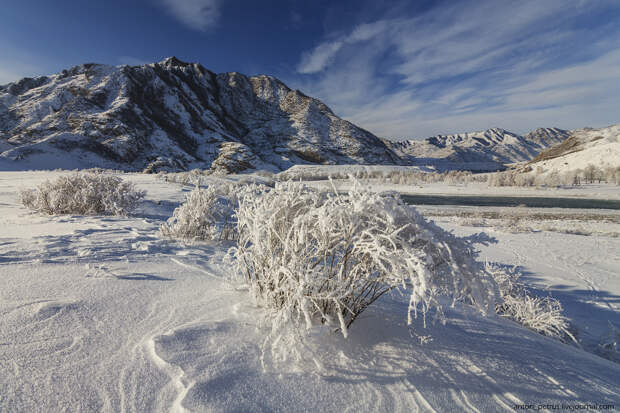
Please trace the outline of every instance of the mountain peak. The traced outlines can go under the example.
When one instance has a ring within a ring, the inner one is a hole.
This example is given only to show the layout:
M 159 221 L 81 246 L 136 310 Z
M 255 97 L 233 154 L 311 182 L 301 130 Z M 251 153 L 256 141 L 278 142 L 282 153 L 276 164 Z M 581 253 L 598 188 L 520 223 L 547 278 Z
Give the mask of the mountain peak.
M 433 163 L 438 170 L 461 169 L 484 171 L 500 170 L 505 168 L 505 164 L 529 160 L 533 158 L 544 149 L 561 141 L 567 137 L 566 131 L 555 128 L 540 128 L 538 133 L 532 132 L 524 137 L 499 127 L 494 127 L 482 131 L 445 135 L 438 135 L 421 140 L 411 140 L 399 142 L 393 142 L 387 141 L 388 146 L 408 163 L 416 164 L 418 158 Z
M 493 128 L 489 128 L 486 132 L 492 132 L 498 134 L 503 134 L 507 132 L 505 129 L 497 127 L 491 127 Z
M 183 61 L 179 59 L 175 56 L 171 56 L 164 59 L 157 64 L 159 64 L 168 67 L 186 67 L 191 65 L 191 63 L 188 63 Z
M 76 66 L 48 78 L 28 79 L 0 87 L 0 160 L 23 160 L 39 167 L 57 167 L 69 164 L 81 167 L 108 167 L 127 170 L 181 170 L 194 168 L 233 171 L 253 169 L 283 170 L 295 164 L 395 164 L 401 160 L 376 136 L 338 117 L 321 102 L 289 88 L 282 82 L 271 76 L 248 76 L 238 73 L 213 74 L 197 63 L 188 63 L 172 56 L 159 62 L 140 66 L 107 66 L 88 64 Z M 21 98 L 27 92 L 28 99 Z

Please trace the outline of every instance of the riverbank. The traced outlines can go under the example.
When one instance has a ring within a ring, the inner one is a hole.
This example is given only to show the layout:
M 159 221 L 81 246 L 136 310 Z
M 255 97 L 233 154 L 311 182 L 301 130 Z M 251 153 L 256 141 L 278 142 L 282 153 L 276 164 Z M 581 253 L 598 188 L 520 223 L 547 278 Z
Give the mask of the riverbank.
M 451 196 L 475 196 L 498 197 L 523 197 L 546 198 L 571 198 L 582 199 L 613 200 L 620 201 L 620 186 L 611 184 L 587 184 L 576 186 L 555 188 L 535 187 L 489 187 L 486 182 L 471 182 L 459 184 L 443 183 L 433 183 L 417 185 L 388 184 L 373 179 L 360 182 L 364 185 L 368 185 L 375 191 L 394 191 L 408 195 Z M 346 191 L 352 184 L 347 180 L 333 180 L 332 183 L 324 180 L 320 181 L 305 181 L 306 184 L 317 187 L 329 187 L 333 184 L 338 190 Z

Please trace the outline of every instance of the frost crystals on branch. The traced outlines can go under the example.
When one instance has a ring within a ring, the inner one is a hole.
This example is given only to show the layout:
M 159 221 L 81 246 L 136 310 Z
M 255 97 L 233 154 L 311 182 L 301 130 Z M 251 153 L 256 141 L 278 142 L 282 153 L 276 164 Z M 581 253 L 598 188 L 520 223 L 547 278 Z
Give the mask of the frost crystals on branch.
M 527 328 L 546 336 L 554 338 L 566 343 L 572 342 L 579 346 L 578 342 L 571 332 L 568 320 L 563 314 L 563 308 L 559 301 L 551 297 L 537 297 L 531 294 L 519 280 L 521 274 L 515 268 L 506 269 L 496 264 L 487 263 L 487 270 L 493 277 L 498 284 L 501 297 L 501 302 L 496 307 L 497 314 L 511 319 Z
M 160 227 L 161 234 L 166 237 L 187 240 L 233 240 L 237 238 L 235 211 L 237 207 L 239 194 L 248 193 L 257 193 L 259 186 L 253 184 L 241 185 L 220 183 L 210 185 L 205 189 L 197 185 L 189 194 L 183 204 L 174 210 L 173 215 L 168 221 Z
M 61 176 L 52 182 L 46 181 L 34 189 L 22 190 L 19 195 L 22 204 L 32 210 L 52 215 L 63 214 L 88 215 L 127 215 L 135 209 L 139 200 L 145 196 L 145 191 L 136 190 L 133 183 L 124 181 L 116 176 L 99 173 L 76 173 L 71 175 Z
M 408 290 L 410 297 L 408 320 L 419 311 L 424 315 L 434 307 L 439 318 L 444 319 L 437 298 L 444 295 L 473 302 L 481 309 L 494 308 L 496 285 L 485 271 L 484 266 L 474 260 L 475 254 L 470 242 L 458 238 L 429 222 L 394 195 L 383 196 L 362 189 L 356 180 L 351 191 L 346 194 L 320 192 L 298 183 L 286 182 L 256 196 L 241 196 L 237 213 L 239 245 L 231 250 L 237 270 L 247 281 L 257 303 L 265 308 L 272 331 L 272 347 L 277 345 L 286 329 L 291 326 L 309 329 L 318 324 L 332 326 L 346 337 L 349 328 L 364 310 L 383 295 L 395 289 Z

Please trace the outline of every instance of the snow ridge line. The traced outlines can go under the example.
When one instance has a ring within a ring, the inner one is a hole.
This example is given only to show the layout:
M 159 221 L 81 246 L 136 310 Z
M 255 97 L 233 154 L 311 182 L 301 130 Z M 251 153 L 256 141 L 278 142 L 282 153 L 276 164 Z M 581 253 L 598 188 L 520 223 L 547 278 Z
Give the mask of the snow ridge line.
M 164 371 L 169 376 L 171 380 L 170 384 L 174 387 L 177 392 L 177 396 L 170 407 L 170 411 L 174 413 L 190 413 L 190 411 L 183 407 L 182 402 L 188 392 L 196 382 L 191 381 L 186 384 L 183 381 L 183 377 L 185 376 L 185 372 L 179 367 L 168 363 L 158 355 L 155 349 L 155 341 L 153 336 L 145 341 L 144 346 L 145 350 L 157 367 Z
M 196 271 L 203 273 L 209 276 L 219 280 L 220 280 L 221 282 L 222 278 L 217 276 L 210 272 L 198 266 L 194 266 L 183 262 L 175 258 L 171 258 L 171 261 L 183 267 Z

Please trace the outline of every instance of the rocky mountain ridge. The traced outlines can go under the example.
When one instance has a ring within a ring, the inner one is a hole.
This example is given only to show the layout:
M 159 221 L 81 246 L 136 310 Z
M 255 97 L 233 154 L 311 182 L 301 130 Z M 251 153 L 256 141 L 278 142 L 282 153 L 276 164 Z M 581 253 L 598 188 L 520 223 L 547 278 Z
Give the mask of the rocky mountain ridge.
M 558 128 L 539 128 L 522 136 L 497 127 L 483 131 L 449 135 L 439 135 L 420 140 L 406 140 L 398 142 L 383 140 L 404 162 L 416 165 L 431 165 L 441 170 L 459 169 L 477 171 L 492 171 L 504 169 L 507 164 L 531 160 L 541 152 L 548 148 L 561 142 L 570 135 L 570 131 L 563 130 Z
M 247 76 L 234 72 L 215 74 L 197 63 L 186 63 L 172 56 L 160 62 L 138 66 L 110 66 L 95 64 L 83 64 L 54 75 L 23 79 L 0 87 L 0 167 L 41 169 L 101 167 L 137 171 L 183 170 L 198 168 L 228 173 L 256 169 L 280 171 L 297 164 L 369 164 L 430 166 L 438 170 L 463 169 L 478 171 L 503 169 L 507 163 L 530 160 L 548 147 L 564 140 L 570 132 L 555 128 L 542 128 L 522 136 L 497 128 L 479 132 L 435 136 L 422 141 L 395 142 L 383 139 L 338 117 L 322 102 L 290 88 L 273 76 Z
M 551 172 L 555 171 L 559 173 L 584 169 L 591 165 L 601 169 L 620 169 L 620 124 L 601 128 L 582 128 L 571 131 L 570 136 L 559 144 L 551 147 L 540 153 L 520 169 L 525 170 L 534 170 L 539 169 L 546 172 Z
M 235 72 L 215 74 L 196 63 L 185 63 L 173 57 L 156 63 L 139 66 L 111 66 L 88 64 L 77 66 L 56 75 L 25 79 L 0 87 L 0 160 L 27 160 L 42 167 L 111 167 L 129 170 L 180 170 L 193 168 L 218 169 L 227 172 L 255 169 L 283 170 L 294 164 L 314 163 L 331 164 L 397 164 L 401 160 L 376 136 L 338 117 L 323 103 L 287 86 L 276 78 L 269 76 L 246 76 Z

